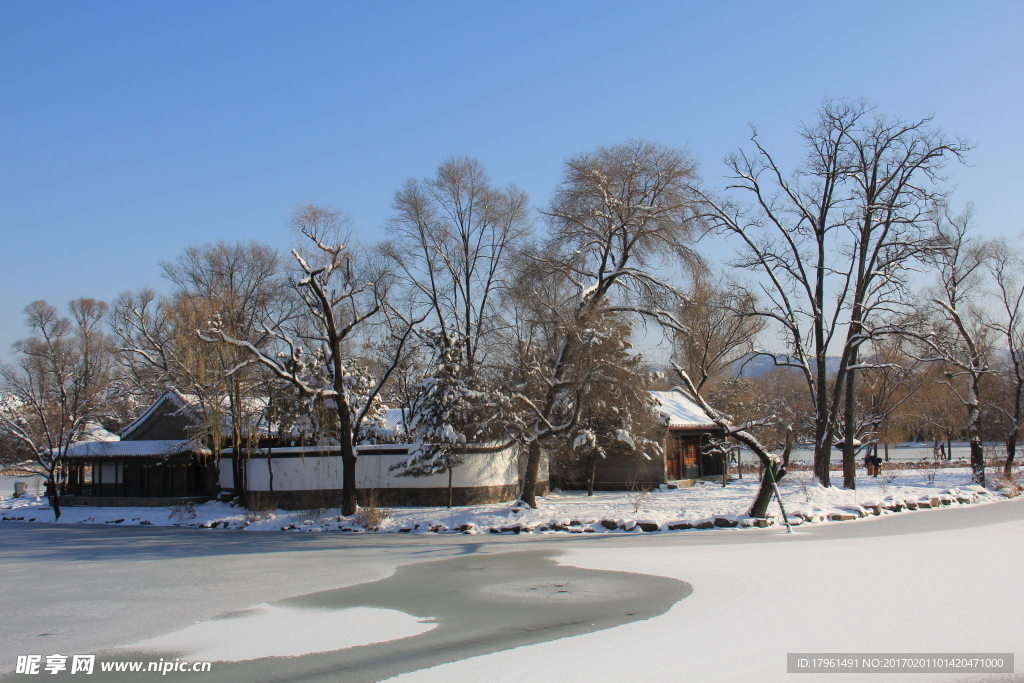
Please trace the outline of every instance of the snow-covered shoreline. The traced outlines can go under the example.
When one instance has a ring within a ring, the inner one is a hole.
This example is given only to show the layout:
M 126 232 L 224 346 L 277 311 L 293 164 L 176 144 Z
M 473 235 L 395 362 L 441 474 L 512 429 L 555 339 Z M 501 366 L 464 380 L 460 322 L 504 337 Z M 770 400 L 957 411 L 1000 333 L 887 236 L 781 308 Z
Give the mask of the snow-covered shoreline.
M 369 532 L 422 533 L 506 533 L 510 534 L 671 532 L 715 528 L 741 529 L 765 524 L 745 515 L 757 489 L 757 479 L 749 475 L 724 487 L 719 483 L 703 481 L 690 488 L 675 489 L 663 488 L 648 492 L 599 492 L 590 498 L 582 492 L 554 492 L 540 500 L 537 510 L 509 503 L 446 508 L 386 508 L 386 504 L 351 518 L 339 516 L 337 509 L 252 511 L 220 502 L 168 507 L 63 507 L 59 524 L 111 524 L 243 529 L 253 531 Z M 1006 499 L 1007 495 L 972 484 L 967 467 L 930 472 L 910 469 L 886 471 L 883 476 L 859 479 L 857 490 L 813 485 L 807 472 L 791 472 L 780 485 L 790 524 L 821 523 L 867 518 L 924 509 L 993 502 Z M 53 522 L 53 512 L 44 498 L 31 495 L 0 501 L 0 522 Z M 769 525 L 782 523 L 776 501 L 770 507 Z

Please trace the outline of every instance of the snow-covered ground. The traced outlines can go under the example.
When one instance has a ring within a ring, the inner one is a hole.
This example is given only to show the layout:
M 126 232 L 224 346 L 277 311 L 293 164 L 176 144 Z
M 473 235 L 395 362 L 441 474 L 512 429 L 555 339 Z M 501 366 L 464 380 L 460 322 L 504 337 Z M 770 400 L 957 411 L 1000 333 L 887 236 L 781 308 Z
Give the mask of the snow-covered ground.
M 694 589 L 659 616 L 563 639 L 555 628 L 551 641 L 475 656 L 450 645 L 453 661 L 396 677 L 403 683 L 530 680 L 599 683 L 606 681 L 786 681 L 786 653 L 1015 653 L 1019 672 L 1024 638 L 1024 584 L 1019 573 L 1024 559 L 1024 498 L 991 505 L 952 505 L 933 512 L 885 514 L 853 524 L 804 524 L 788 534 L 780 528 L 672 533 L 468 535 L 258 534 L 124 526 L 0 524 L 0 572 L 7 578 L 0 588 L 6 619 L 0 621 L 0 674 L 13 671 L 15 654 L 101 652 L 106 659 L 139 659 L 143 646 L 157 657 L 182 651 L 216 660 L 213 673 L 189 680 L 240 680 L 229 662 L 263 656 L 250 670 L 263 673 L 244 680 L 289 680 L 289 670 L 325 681 L 323 651 L 357 654 L 363 641 L 407 642 L 440 631 L 419 611 L 342 610 L 308 601 L 320 592 L 371 584 L 399 574 L 402 567 L 462 558 L 467 570 L 480 568 L 482 557 L 532 549 L 550 553 L 560 565 L 676 578 Z M 961 681 L 1023 681 L 1023 675 L 910 674 L 846 674 L 842 681 L 955 683 Z M 791 481 L 784 495 L 798 508 L 804 491 Z M 544 503 L 566 509 L 578 496 L 554 495 Z M 431 581 L 413 581 L 403 590 L 433 592 L 438 588 Z M 516 580 L 543 583 L 547 574 L 515 573 Z M 946 480 L 934 484 L 965 489 L 963 481 Z M 443 600 L 459 601 L 459 594 L 441 593 Z M 502 620 L 500 607 L 494 606 L 494 620 Z
M 1020 568 L 1024 562 L 1024 520 L 971 528 L 860 538 L 806 538 L 812 529 L 788 535 L 768 529 L 757 534 L 778 534 L 776 543 L 691 545 L 683 544 L 618 547 L 573 546 L 558 561 L 581 568 L 634 572 L 676 578 L 691 583 L 695 591 L 662 616 L 602 631 L 445 664 L 390 679 L 400 683 L 444 683 L 485 680 L 494 683 L 540 680 L 588 683 L 608 681 L 683 681 L 729 683 L 788 681 L 868 681 L 872 683 L 906 682 L 1022 681 L 1024 621 L 1019 608 L 1024 602 Z M 793 676 L 787 673 L 786 653 L 1016 653 L 1016 674 L 880 673 Z
M 449 510 L 442 508 L 382 508 L 343 518 L 336 509 L 252 512 L 220 502 L 171 507 L 63 507 L 60 524 L 114 524 L 246 529 L 252 531 L 362 531 L 418 533 L 631 533 L 679 531 L 715 527 L 746 527 L 755 522 L 745 516 L 759 485 L 752 475 L 723 486 L 716 482 L 701 482 L 690 488 L 663 488 L 648 492 L 600 492 L 591 497 L 582 492 L 555 492 L 541 499 L 536 510 L 508 503 L 459 507 Z M 831 522 L 900 513 L 915 509 L 983 503 L 1004 499 L 1003 494 L 972 484 L 966 467 L 935 470 L 886 470 L 882 476 L 859 478 L 857 490 L 813 485 L 807 472 L 791 472 L 780 485 L 790 524 Z M 45 498 L 31 495 L 0 502 L 0 522 L 53 522 L 53 514 Z M 781 521 L 776 502 L 769 507 L 776 523 Z

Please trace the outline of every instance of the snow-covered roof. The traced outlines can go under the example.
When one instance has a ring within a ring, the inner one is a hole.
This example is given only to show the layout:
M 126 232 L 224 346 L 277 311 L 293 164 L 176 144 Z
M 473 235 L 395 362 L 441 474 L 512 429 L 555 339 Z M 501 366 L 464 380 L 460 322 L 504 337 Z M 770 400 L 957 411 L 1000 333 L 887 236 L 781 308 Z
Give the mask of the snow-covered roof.
M 177 409 L 184 409 L 188 411 L 191 417 L 198 421 L 190 406 L 191 401 L 182 394 L 172 387 L 167 390 L 159 397 L 138 417 L 123 428 L 120 432 L 120 436 L 122 439 L 145 423 L 148 418 L 162 405 L 169 400 L 175 405 Z
M 202 402 L 199 396 L 192 394 L 185 394 L 172 387 L 162 394 L 138 417 L 122 429 L 120 433 L 121 439 L 126 437 L 145 423 L 165 402 L 171 401 L 177 411 L 182 411 L 196 424 L 201 423 Z M 247 410 L 254 413 L 259 413 L 265 411 L 269 403 L 269 399 L 265 397 L 249 397 L 243 400 Z M 262 434 L 271 433 L 276 427 L 260 423 L 257 430 Z M 223 417 L 225 425 L 230 428 L 232 419 L 230 414 L 226 413 Z M 222 396 L 221 401 L 222 405 L 227 406 L 228 398 Z
M 107 441 L 99 442 L 95 441 L 74 443 L 68 449 L 67 458 L 74 459 L 153 457 L 159 457 L 192 452 L 195 444 L 188 440 L 139 440 L 137 441 Z
M 111 432 L 106 429 L 100 424 L 94 421 L 85 422 L 79 442 L 104 442 L 119 441 L 118 435 Z
M 678 391 L 653 391 L 652 394 L 660 405 L 659 411 L 668 421 L 668 428 L 700 428 L 715 429 L 719 426 L 706 414 L 702 408 Z

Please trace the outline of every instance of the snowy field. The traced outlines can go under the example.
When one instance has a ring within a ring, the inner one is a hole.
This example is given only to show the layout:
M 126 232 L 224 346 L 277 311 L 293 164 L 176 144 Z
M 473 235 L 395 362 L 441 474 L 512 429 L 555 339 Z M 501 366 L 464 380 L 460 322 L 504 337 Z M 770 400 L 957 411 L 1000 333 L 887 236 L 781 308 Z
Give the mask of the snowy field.
M 255 512 L 219 502 L 173 507 L 63 507 L 59 524 L 114 524 L 246 529 L 250 531 L 377 532 L 425 533 L 541 533 L 631 533 L 683 531 L 715 527 L 730 528 L 751 526 L 755 521 L 745 516 L 759 483 L 751 474 L 724 487 L 718 482 L 701 482 L 690 488 L 672 489 L 665 487 L 647 492 L 600 492 L 590 498 L 582 492 L 555 492 L 539 500 L 539 507 L 533 510 L 509 503 L 445 508 L 380 508 L 362 511 L 355 517 L 341 517 L 337 509 Z M 886 470 L 881 477 L 860 477 L 857 490 L 813 485 L 808 472 L 791 472 L 780 485 L 790 524 L 823 523 L 889 515 L 915 510 L 992 502 L 1003 499 L 1003 494 L 970 483 L 970 471 L 964 467 L 934 470 Z M 53 522 L 53 513 L 45 499 L 30 494 L 19 499 L 7 498 L 0 505 L 0 522 Z M 770 507 L 773 524 L 782 522 L 776 501 Z

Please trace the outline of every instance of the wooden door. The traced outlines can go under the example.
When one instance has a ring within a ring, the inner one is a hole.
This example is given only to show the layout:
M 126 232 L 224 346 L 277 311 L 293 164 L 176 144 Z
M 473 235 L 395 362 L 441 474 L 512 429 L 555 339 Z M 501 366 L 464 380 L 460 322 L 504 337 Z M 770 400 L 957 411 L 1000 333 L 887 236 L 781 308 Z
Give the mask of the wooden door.
M 666 438 L 666 475 L 668 480 L 677 480 L 681 478 L 680 448 L 677 436 L 669 431 Z

